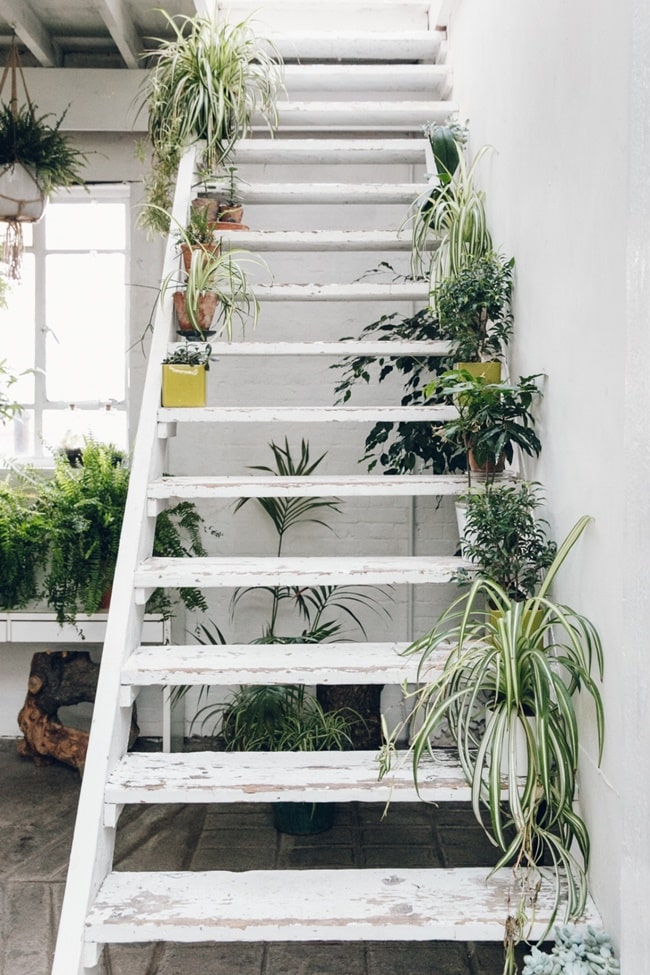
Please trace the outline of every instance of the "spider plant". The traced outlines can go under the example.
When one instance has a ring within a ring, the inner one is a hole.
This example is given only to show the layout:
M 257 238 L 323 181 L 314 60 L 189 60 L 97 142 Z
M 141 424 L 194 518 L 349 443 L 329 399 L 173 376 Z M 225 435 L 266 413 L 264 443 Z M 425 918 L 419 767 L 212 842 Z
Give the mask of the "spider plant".
M 154 38 L 157 46 L 145 55 L 153 64 L 141 93 L 141 106 L 148 109 L 148 131 L 153 153 L 153 167 L 148 189 L 149 198 L 165 210 L 170 208 L 172 183 L 183 149 L 198 142 L 205 142 L 202 168 L 214 170 L 228 159 L 236 143 L 249 130 L 254 113 L 262 117 L 272 131 L 277 125 L 276 99 L 283 88 L 281 58 L 272 44 L 257 37 L 247 20 L 233 25 L 207 16 L 171 16 L 161 9 L 172 35 L 171 39 Z M 159 211 L 144 210 L 143 222 L 152 229 L 166 231 L 169 225 Z
M 489 146 L 483 146 L 469 165 L 461 151 L 458 152 L 458 163 L 452 178 L 442 185 L 436 187 L 433 196 L 430 187 L 414 201 L 407 214 L 407 222 L 411 223 L 412 237 L 412 255 L 411 264 L 412 274 L 416 277 L 429 276 L 434 301 L 436 288 L 448 276 L 457 274 L 465 264 L 492 251 L 492 240 L 488 230 L 485 208 L 485 193 L 475 187 L 474 178 L 479 163 L 488 150 Z M 429 257 L 427 243 L 431 235 L 439 239 L 439 245 Z
M 589 835 L 585 824 L 573 808 L 578 760 L 579 734 L 574 698 L 582 690 L 593 700 L 600 757 L 603 748 L 604 722 L 602 699 L 592 670 L 602 679 L 603 653 L 597 630 L 587 618 L 549 597 L 551 583 L 590 520 L 586 515 L 577 522 L 559 549 L 536 595 L 519 602 L 493 580 L 481 578 L 440 617 L 431 631 L 412 644 L 405 653 L 419 655 L 421 671 L 432 653 L 448 642 L 453 646 L 441 675 L 431 683 L 423 683 L 414 694 L 415 732 L 410 747 L 416 785 L 421 761 L 430 750 L 431 735 L 446 721 L 454 738 L 463 772 L 471 788 L 474 815 L 500 853 L 495 869 L 514 864 L 513 879 L 521 894 L 519 920 L 510 931 L 511 945 L 526 935 L 524 904 L 530 901 L 541 875 L 551 879 L 555 900 L 548 929 L 562 912 L 568 921 L 581 917 L 587 897 L 586 871 L 589 858 Z M 396 732 L 389 737 L 380 759 L 383 775 L 391 767 Z M 518 759 L 515 734 L 518 728 L 525 744 L 525 762 Z M 476 718 L 492 710 L 483 731 Z M 507 795 L 503 790 L 503 760 L 507 763 Z M 512 971 L 512 950 L 507 957 L 506 971 Z
M 216 253 L 203 246 L 193 249 L 188 274 L 181 291 L 175 292 L 182 297 L 175 300 L 176 309 L 186 313 L 189 329 L 202 335 L 210 328 L 212 315 L 207 320 L 201 316 L 200 309 L 206 296 L 211 296 L 213 301 L 212 309 L 219 334 L 225 334 L 228 341 L 232 340 L 234 324 L 239 323 L 244 331 L 246 324 L 256 325 L 259 312 L 259 304 L 249 283 L 247 266 L 267 267 L 263 260 L 241 248 L 231 248 L 226 251 Z

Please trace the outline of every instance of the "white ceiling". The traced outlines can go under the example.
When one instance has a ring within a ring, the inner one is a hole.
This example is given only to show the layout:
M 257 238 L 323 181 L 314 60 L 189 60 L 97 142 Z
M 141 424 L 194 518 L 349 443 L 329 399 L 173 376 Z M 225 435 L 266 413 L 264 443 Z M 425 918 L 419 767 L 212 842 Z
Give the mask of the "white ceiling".
M 26 67 L 125 68 L 139 69 L 144 66 L 142 52 L 155 46 L 153 38 L 165 35 L 165 20 L 158 8 L 163 7 L 171 14 L 194 14 L 195 0 L 86 0 L 0 0 L 0 63 L 5 63 L 13 31 L 17 36 L 22 64 Z

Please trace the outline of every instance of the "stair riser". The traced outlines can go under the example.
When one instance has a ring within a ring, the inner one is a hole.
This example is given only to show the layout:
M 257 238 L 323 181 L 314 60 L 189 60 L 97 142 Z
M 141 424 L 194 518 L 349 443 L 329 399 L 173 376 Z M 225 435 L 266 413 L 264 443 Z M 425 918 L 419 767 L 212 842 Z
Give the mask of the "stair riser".
M 457 109 L 451 101 L 424 101 L 412 102 L 380 102 L 376 101 L 358 102 L 280 102 L 278 106 L 280 135 L 283 130 L 316 130 L 325 128 L 329 130 L 374 131 L 386 128 L 399 132 L 415 131 L 420 132 L 424 123 L 428 121 L 442 122 Z M 266 121 L 260 117 L 254 115 L 252 121 L 253 128 L 267 129 Z
M 314 139 L 283 140 L 279 138 L 244 140 L 236 148 L 234 160 L 237 165 L 244 163 L 277 164 L 305 164 L 316 165 L 339 164 L 356 165 L 417 164 L 424 165 L 425 153 L 425 142 L 421 139 L 348 140 Z

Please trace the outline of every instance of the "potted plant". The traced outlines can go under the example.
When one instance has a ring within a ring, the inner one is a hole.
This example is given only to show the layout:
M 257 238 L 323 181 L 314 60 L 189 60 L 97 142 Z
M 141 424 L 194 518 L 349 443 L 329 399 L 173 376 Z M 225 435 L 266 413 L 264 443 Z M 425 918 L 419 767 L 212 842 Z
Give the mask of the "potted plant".
M 42 515 L 39 511 L 35 497 L 28 486 L 13 486 L 6 481 L 0 481 L 0 564 L 2 568 L 0 575 L 0 610 L 9 610 L 21 608 L 39 596 L 39 576 L 47 550 L 47 536 Z
M 172 186 L 183 149 L 199 142 L 204 143 L 202 168 L 214 172 L 227 161 L 238 140 L 249 130 L 253 114 L 261 116 L 272 131 L 277 125 L 276 99 L 282 88 L 282 61 L 273 45 L 255 35 L 248 20 L 235 24 L 205 16 L 172 16 L 161 10 L 172 33 L 171 39 L 156 38 L 157 47 L 148 53 L 152 66 L 142 90 L 141 103 L 148 110 L 148 130 L 153 156 L 152 168 L 147 187 L 148 200 L 158 206 L 143 209 L 142 222 L 152 230 L 167 232 L 168 228 Z
M 466 455 L 468 463 L 468 479 L 470 483 L 472 471 L 486 475 L 488 481 L 493 480 L 496 473 L 502 471 L 506 462 L 512 463 L 515 446 L 528 456 L 540 456 L 541 443 L 535 431 L 532 410 L 534 399 L 541 393 L 536 383 L 539 374 L 520 378 L 516 384 L 488 382 L 484 376 L 474 376 L 464 369 L 455 369 L 447 372 L 425 388 L 425 394 L 451 396 L 458 412 L 457 418 L 444 422 L 442 429 L 444 437 L 456 446 L 458 452 Z
M 124 455 L 111 444 L 103 444 L 86 439 L 80 465 L 72 467 L 63 455 L 56 457 L 53 478 L 42 481 L 37 506 L 48 542 L 43 593 L 60 623 L 75 623 L 78 613 L 94 613 L 108 605 L 119 544 L 130 473 Z M 171 557 L 207 554 L 200 538 L 204 523 L 191 502 L 182 502 L 158 515 L 153 555 Z M 171 603 L 166 594 L 157 591 L 148 604 L 149 611 L 171 616 Z M 184 588 L 179 592 L 187 608 L 207 608 L 202 591 Z
M 492 239 L 487 226 L 484 192 L 476 188 L 474 178 L 479 163 L 490 147 L 484 145 L 477 153 L 471 163 L 466 162 L 463 151 L 465 141 L 452 131 L 451 136 L 456 143 L 456 149 L 451 162 L 436 161 L 438 172 L 443 174 L 432 188 L 427 188 L 413 203 L 407 213 L 406 222 L 411 224 L 412 240 L 411 265 L 413 276 L 420 277 L 426 273 L 430 278 L 432 293 L 444 278 L 457 273 L 466 263 L 493 251 Z M 438 247 L 430 253 L 427 246 L 432 235 L 439 241 Z M 454 171 L 450 174 L 448 166 L 456 162 Z M 445 145 L 450 141 L 445 136 Z
M 14 36 L 2 84 L 9 78 L 12 94 L 9 102 L 0 104 L 0 219 L 9 223 L 4 248 L 10 277 L 19 278 L 22 252 L 22 233 L 20 225 L 24 222 L 36 222 L 42 215 L 48 198 L 54 190 L 82 182 L 80 171 L 87 159 L 86 154 L 74 148 L 70 139 L 60 131 L 66 112 L 58 119 L 49 114 L 39 115 L 26 90 Z M 18 104 L 16 95 L 18 74 L 25 90 L 25 101 L 23 105 Z
M 221 247 L 220 240 L 215 237 L 215 221 L 210 219 L 210 212 L 205 208 L 196 208 L 192 207 L 187 225 L 183 229 L 176 232 L 178 243 L 182 256 L 184 271 L 189 274 L 193 254 L 195 250 L 202 249 L 212 254 L 219 254 Z
M 250 320 L 254 328 L 260 307 L 248 282 L 246 264 L 266 267 L 262 260 L 242 249 L 231 249 L 226 252 L 213 253 L 201 245 L 193 250 L 189 273 L 181 288 L 172 295 L 180 331 L 188 338 L 204 338 L 217 330 L 218 334 L 225 333 L 229 342 L 232 338 L 234 323 L 239 322 L 243 329 Z
M 563 912 L 567 921 L 580 918 L 587 896 L 586 872 L 589 856 L 588 830 L 574 808 L 579 742 L 575 697 L 582 690 L 594 704 L 599 749 L 602 753 L 604 729 L 603 704 L 592 670 L 602 679 L 603 657 L 601 642 L 593 624 L 573 609 L 553 600 L 549 593 L 553 580 L 590 519 L 583 516 L 563 541 L 536 595 L 520 601 L 490 578 L 480 578 L 442 614 L 430 632 L 414 642 L 405 653 L 419 655 L 422 674 L 429 656 L 444 645 L 452 648 L 441 675 L 430 683 L 423 682 L 414 693 L 414 713 L 409 720 L 416 730 L 409 746 L 416 783 L 421 759 L 428 753 L 431 735 L 445 721 L 451 731 L 465 776 L 471 786 L 473 813 L 500 854 L 495 868 L 513 864 L 513 883 L 519 892 L 521 911 L 513 908 L 507 932 L 507 972 L 514 973 L 514 943 L 525 936 L 523 906 L 533 901 L 541 873 L 551 877 L 555 894 L 553 918 Z M 381 768 L 384 775 L 393 761 L 397 729 L 383 749 Z M 488 722 L 477 721 L 490 707 L 492 715 Z M 523 754 L 518 754 L 517 731 L 523 744 Z M 502 791 L 505 766 L 508 790 Z M 487 604 L 497 606 L 498 614 L 492 614 Z
M 620 975 L 620 964 L 616 956 L 610 937 L 605 933 L 590 926 L 559 925 L 554 929 L 555 940 L 549 954 L 534 946 L 524 960 L 522 975 Z
M 451 359 L 458 367 L 485 377 L 491 382 L 500 382 L 500 362 L 489 363 L 485 360 L 500 360 L 512 333 L 513 319 L 510 305 L 514 259 L 507 260 L 499 254 L 488 252 L 472 259 L 437 284 L 432 293 L 431 302 L 436 310 L 442 334 L 452 342 Z
M 240 687 L 225 705 L 207 705 L 199 711 L 195 719 L 200 719 L 203 727 L 207 721 L 221 719 L 220 733 L 226 751 L 313 751 L 345 749 L 350 746 L 349 723 L 354 714 L 343 711 L 325 711 L 314 696 L 301 685 L 261 685 Z M 279 802 L 273 804 L 274 824 L 279 831 L 299 835 L 324 831 L 332 825 L 334 814 L 334 803 Z
M 536 484 L 522 482 L 516 486 L 494 485 L 481 492 L 470 492 L 459 499 L 465 506 L 465 528 L 461 543 L 464 558 L 477 565 L 470 572 L 462 567 L 456 574 L 457 581 L 467 583 L 478 577 L 492 579 L 515 600 L 522 600 L 533 596 L 545 572 L 553 562 L 557 549 L 556 543 L 548 538 L 546 520 L 537 518 L 536 511 L 541 503 Z
M 204 192 L 191 202 L 193 207 L 205 209 L 215 221 L 215 227 L 216 231 L 229 230 L 249 230 L 247 226 L 242 223 L 244 209 L 240 188 L 241 180 L 237 174 L 237 166 L 230 165 L 225 173 L 215 176 L 209 173 L 204 174 Z
M 211 345 L 186 343 L 176 348 L 163 359 L 162 368 L 162 407 L 201 407 L 206 405 L 206 374 L 209 369 Z

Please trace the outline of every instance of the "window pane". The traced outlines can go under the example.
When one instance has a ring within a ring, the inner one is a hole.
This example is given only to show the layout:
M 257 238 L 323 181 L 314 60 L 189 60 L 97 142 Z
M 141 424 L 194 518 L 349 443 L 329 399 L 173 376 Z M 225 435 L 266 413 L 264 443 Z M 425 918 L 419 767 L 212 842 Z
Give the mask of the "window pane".
M 127 450 L 127 428 L 125 412 L 116 410 L 69 410 L 46 410 L 43 415 L 43 438 L 47 449 L 54 451 L 63 445 L 70 446 L 82 445 L 84 436 L 90 436 L 99 441 L 113 443 L 121 449 Z
M 4 425 L 0 424 L 0 455 L 7 457 L 31 456 L 35 455 L 34 442 L 34 420 L 33 411 L 24 410 L 18 417 Z
M 32 254 L 23 254 L 21 282 L 10 281 L 7 296 L 7 309 L 0 308 L 0 360 L 6 360 L 8 367 L 16 374 L 33 368 L 34 360 L 34 321 L 35 317 L 34 286 L 34 260 Z M 34 383 L 33 372 L 20 378 L 18 382 L 11 387 L 11 398 L 21 402 L 34 402 Z
M 125 364 L 126 354 L 125 317 L 125 260 L 123 254 L 92 254 L 48 255 L 46 261 L 46 306 L 47 310 L 46 375 L 46 395 L 49 400 L 65 402 L 123 400 L 125 395 Z
M 123 249 L 126 245 L 126 204 L 94 201 L 76 203 L 50 203 L 46 211 L 45 224 L 47 249 L 75 250 L 94 249 L 104 250 Z

